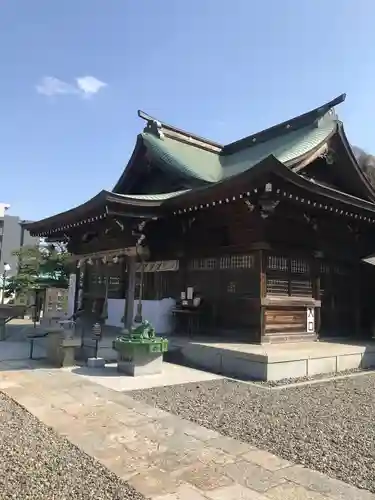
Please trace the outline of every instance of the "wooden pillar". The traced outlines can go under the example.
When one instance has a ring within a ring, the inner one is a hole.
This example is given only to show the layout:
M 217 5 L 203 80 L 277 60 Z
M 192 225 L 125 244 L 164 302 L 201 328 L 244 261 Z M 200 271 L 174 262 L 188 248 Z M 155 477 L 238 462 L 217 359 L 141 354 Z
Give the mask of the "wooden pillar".
M 313 298 L 317 301 L 321 301 L 321 277 L 320 279 L 321 271 L 321 261 L 319 257 L 313 256 L 311 260 L 311 273 L 313 293 Z M 321 329 L 321 304 L 320 307 L 315 307 L 315 331 L 318 337 Z
M 259 273 L 260 285 L 259 289 L 260 301 L 260 328 L 259 341 L 262 342 L 265 334 L 265 316 L 266 310 L 263 304 L 263 300 L 266 296 L 266 267 L 265 269 L 266 263 L 266 258 L 265 254 L 263 250 L 259 250 L 258 253 Z
M 133 325 L 134 311 L 135 288 L 136 276 L 136 257 L 132 256 L 133 257 L 127 257 L 127 288 L 125 296 L 126 301 L 125 303 L 124 320 L 125 328 L 128 329 Z
M 355 337 L 360 339 L 361 335 L 361 291 L 360 268 L 360 264 L 357 264 L 354 269 L 355 276 L 354 277 L 354 301 L 355 315 L 354 319 Z
M 74 315 L 77 311 L 80 304 L 79 303 L 79 294 L 80 288 L 81 272 L 82 272 L 80 267 L 76 267 L 75 272 L 76 279 L 75 284 L 74 303 L 73 313 Z

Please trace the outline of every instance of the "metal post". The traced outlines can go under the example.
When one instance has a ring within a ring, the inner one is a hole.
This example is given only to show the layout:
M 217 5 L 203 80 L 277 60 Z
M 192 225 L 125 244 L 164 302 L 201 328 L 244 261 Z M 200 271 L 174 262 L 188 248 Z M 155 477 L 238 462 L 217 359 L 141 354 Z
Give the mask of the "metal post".
M 5 297 L 6 279 L 6 272 L 5 269 L 2 275 L 2 290 L 1 303 L 3 306 Z

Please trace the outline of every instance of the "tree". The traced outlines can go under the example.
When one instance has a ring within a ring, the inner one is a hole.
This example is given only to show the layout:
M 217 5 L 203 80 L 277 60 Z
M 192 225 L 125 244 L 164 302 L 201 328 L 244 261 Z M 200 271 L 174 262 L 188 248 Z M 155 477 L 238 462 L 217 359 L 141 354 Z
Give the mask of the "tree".
M 57 286 L 67 286 L 69 281 L 69 275 L 71 270 L 70 256 L 63 245 L 41 243 L 43 244 L 32 246 L 25 246 L 13 252 L 14 256 L 18 257 L 18 270 L 17 274 L 9 278 L 6 285 L 6 296 L 8 297 L 14 294 L 25 293 L 33 289 L 39 288 L 42 282 L 54 284 Z
M 375 187 L 375 156 L 367 153 L 362 149 L 352 145 L 352 149 L 358 163 L 362 170 L 373 187 Z

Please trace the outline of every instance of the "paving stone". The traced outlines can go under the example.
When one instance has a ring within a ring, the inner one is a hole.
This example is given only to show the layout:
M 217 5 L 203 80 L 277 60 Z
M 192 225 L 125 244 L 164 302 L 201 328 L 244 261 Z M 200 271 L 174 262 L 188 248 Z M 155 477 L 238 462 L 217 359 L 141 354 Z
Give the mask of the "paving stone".
M 113 433 L 109 433 L 107 437 L 107 440 L 111 442 L 117 442 L 125 445 L 138 440 L 142 438 L 137 432 L 134 428 L 129 428 L 124 426 L 122 429 L 117 432 Z
M 45 425 L 52 427 L 58 432 L 64 434 L 74 427 L 78 420 L 58 408 L 54 408 L 46 407 L 44 412 L 43 408 L 39 407 L 39 408 L 35 410 L 35 416 L 41 420 Z M 27 408 L 30 413 L 34 414 L 33 408 Z
M 207 500 L 207 497 L 200 492 L 196 489 L 189 485 L 183 484 L 176 489 L 176 493 L 163 495 L 161 496 L 153 497 L 152 500 Z
M 266 493 L 267 497 L 271 500 L 330 500 L 329 497 L 305 488 L 302 486 L 289 482 L 273 488 L 269 489 Z
M 335 479 L 330 478 L 322 473 L 303 468 L 302 466 L 297 465 L 292 467 L 281 470 L 275 473 L 285 478 L 306 488 L 325 495 L 333 500 L 374 500 L 374 495 L 368 491 L 358 489 L 343 482 Z
M 122 479 L 127 481 L 132 477 L 138 474 L 147 472 L 151 467 L 149 463 L 136 457 L 122 449 L 117 449 L 109 448 L 106 450 L 99 450 L 96 454 L 92 455 L 106 467 Z
M 216 448 L 205 447 L 197 452 L 197 459 L 208 465 L 211 463 L 219 465 L 223 465 L 236 462 L 236 457 Z
M 191 484 L 200 490 L 204 491 L 212 490 L 232 484 L 233 482 L 229 477 L 224 475 L 222 467 L 218 466 L 216 467 L 212 465 L 209 466 L 199 462 L 196 465 L 181 469 L 181 470 L 171 474 L 174 477 L 176 477 L 185 482 Z
M 85 411 L 87 412 L 89 407 L 80 402 L 70 402 L 68 403 L 59 405 L 61 406 L 59 407 L 63 410 L 68 414 L 74 417 L 82 416 Z
M 173 426 L 168 426 L 164 424 L 164 420 L 148 420 L 150 421 L 139 429 L 139 433 L 153 440 L 162 441 L 170 438 L 176 434 L 181 435 L 182 431 Z
M 260 493 L 245 487 L 238 484 L 233 485 L 217 489 L 206 493 L 207 497 L 212 500 L 268 500 L 267 497 Z
M 176 493 L 181 482 L 178 478 L 173 477 L 169 474 L 154 468 L 140 473 L 130 478 L 128 482 L 139 492 L 143 494 L 146 498 Z
M 241 455 L 253 450 L 257 449 L 252 446 L 248 444 L 232 438 L 220 435 L 220 437 L 207 441 L 206 444 L 211 447 L 220 449 L 232 455 Z
M 136 456 L 141 458 L 144 457 L 148 457 L 153 454 L 164 453 L 169 449 L 164 445 L 156 440 L 152 440 L 144 436 L 143 436 L 138 439 L 128 442 L 124 443 L 127 449 L 132 452 Z
M 156 467 L 164 471 L 169 472 L 177 471 L 184 467 L 190 466 L 196 463 L 197 459 L 196 454 L 193 452 L 185 451 L 180 452 L 175 452 L 168 450 L 162 453 L 158 452 L 150 454 L 148 458 L 149 463 L 154 467 Z
M 13 388 L 19 388 L 20 386 L 18 382 L 16 381 L 9 380 L 5 379 L 1 379 L 3 380 L 0 380 L 0 390 L 8 389 Z
M 256 464 L 270 471 L 274 471 L 288 467 L 294 465 L 290 462 L 280 458 L 266 451 L 264 451 L 259 449 L 255 449 L 245 454 L 241 457 L 246 460 Z
M 129 426 L 134 427 L 142 426 L 147 425 L 150 421 L 149 417 L 140 414 L 132 410 L 122 408 L 123 411 L 116 413 L 115 418 L 116 422 Z
M 269 489 L 285 482 L 284 478 L 257 465 L 243 460 L 240 460 L 235 463 L 224 466 L 224 472 L 234 481 L 244 486 L 262 493 Z
M 204 448 L 204 444 L 202 441 L 198 440 L 194 437 L 183 434 L 177 434 L 177 433 L 172 436 L 160 442 L 167 450 L 172 452 L 179 453 L 190 451 L 202 450 Z
M 144 403 L 135 400 L 129 396 L 125 394 L 116 392 L 113 399 L 111 393 L 116 391 L 106 390 L 110 393 L 108 395 L 108 399 L 114 401 L 118 404 L 127 408 L 135 411 L 138 413 L 148 417 L 152 419 L 161 419 L 170 417 L 169 413 L 163 410 L 153 407 L 149 406 Z
M 199 440 L 206 441 L 217 438 L 221 436 L 218 432 L 211 430 L 197 424 L 183 420 L 180 420 L 180 426 L 181 430 L 186 434 L 194 437 Z

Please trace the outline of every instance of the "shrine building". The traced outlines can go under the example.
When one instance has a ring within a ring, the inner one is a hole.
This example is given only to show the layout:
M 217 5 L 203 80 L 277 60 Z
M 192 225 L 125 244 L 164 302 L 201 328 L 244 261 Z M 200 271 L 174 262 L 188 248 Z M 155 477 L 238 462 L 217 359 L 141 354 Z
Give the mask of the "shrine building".
M 169 125 L 140 112 L 146 128 L 136 138 L 134 150 L 125 169 L 111 191 L 103 190 L 91 199 L 67 211 L 27 225 L 30 234 L 54 241 L 66 241 L 77 263 L 76 306 L 100 316 L 111 326 L 131 325 L 137 312 L 137 299 L 142 298 L 142 318 L 151 320 L 158 333 L 170 333 L 176 309 L 185 301 L 199 297 L 199 320 L 191 334 L 212 335 L 248 343 L 296 342 L 330 337 L 371 338 L 375 312 L 373 301 L 375 282 L 374 267 L 362 260 L 375 252 L 375 191 L 358 162 L 334 108 L 346 98 L 342 95 L 320 107 L 253 135 L 222 145 Z

